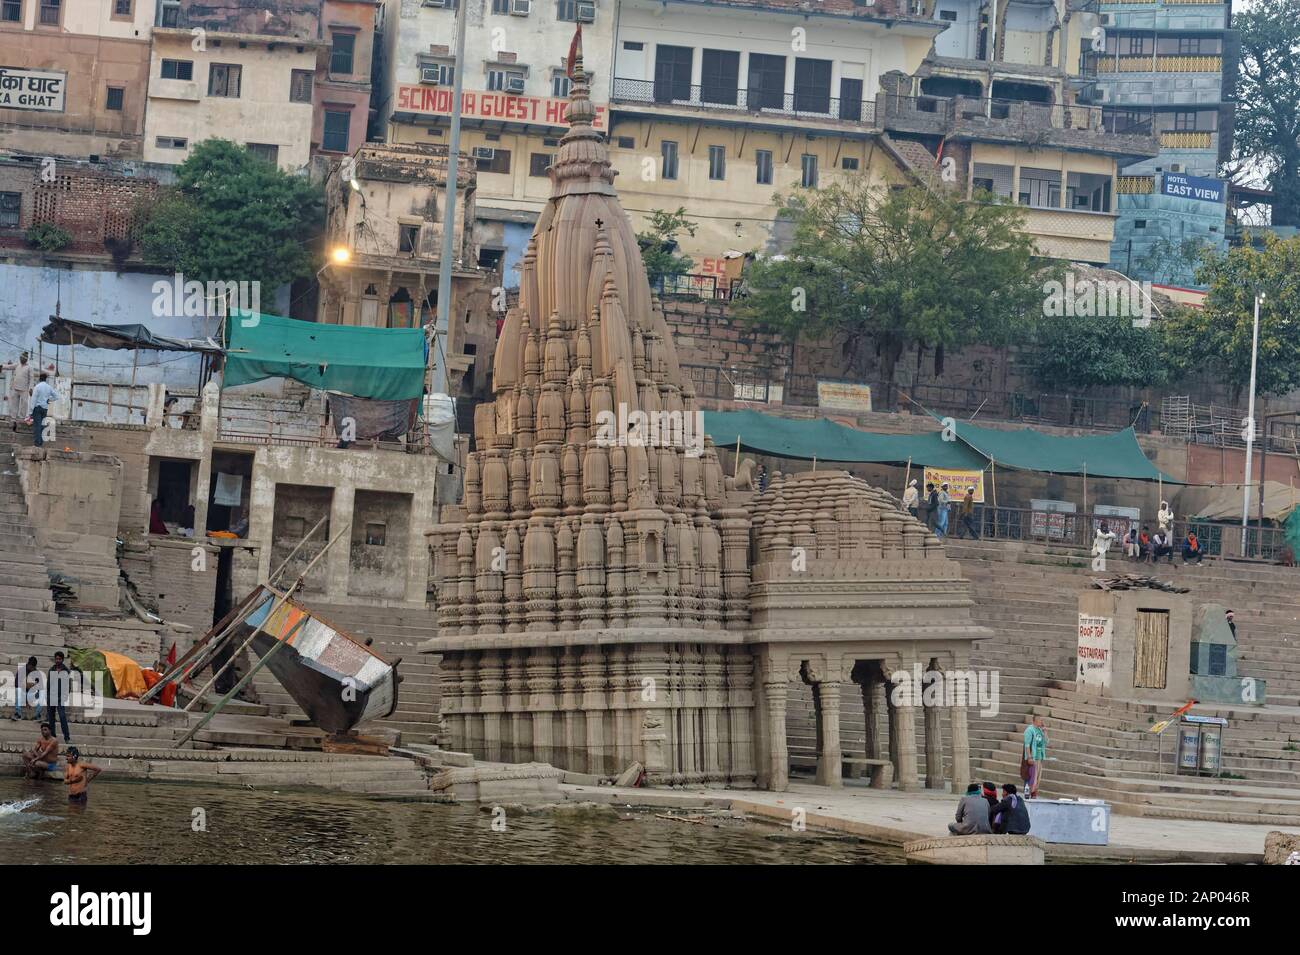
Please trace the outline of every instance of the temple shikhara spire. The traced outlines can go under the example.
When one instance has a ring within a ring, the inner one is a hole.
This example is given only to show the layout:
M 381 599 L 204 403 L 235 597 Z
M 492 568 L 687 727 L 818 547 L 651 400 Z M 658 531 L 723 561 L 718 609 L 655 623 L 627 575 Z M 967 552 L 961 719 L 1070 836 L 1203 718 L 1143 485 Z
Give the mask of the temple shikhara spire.
M 971 623 L 965 583 L 936 540 L 886 493 L 834 469 L 781 477 L 757 495 L 744 465 L 726 478 L 714 445 L 699 433 L 696 397 L 682 374 L 668 325 L 650 288 L 633 229 L 619 202 L 604 136 L 592 126 L 596 115 L 575 36 L 567 129 L 550 170 L 551 194 L 523 256 L 519 304 L 508 311 L 493 358 L 493 402 L 477 407 L 462 504 L 443 509 L 443 522 L 432 532 L 439 636 L 425 648 L 441 654 L 444 724 L 452 748 L 507 762 L 544 761 L 574 771 L 610 774 L 639 761 L 652 784 L 712 782 L 783 789 L 787 778 L 786 708 L 812 705 L 817 716 L 819 777 L 839 781 L 841 687 L 860 683 L 858 706 L 888 729 L 868 732 L 869 758 L 887 750 L 902 785 L 916 783 L 918 730 L 911 707 L 885 706 L 884 693 L 903 671 L 964 668 L 972 640 L 987 633 Z M 926 766 L 943 759 L 939 720 L 949 727 L 948 765 L 962 781 L 968 773 L 965 703 L 925 708 Z

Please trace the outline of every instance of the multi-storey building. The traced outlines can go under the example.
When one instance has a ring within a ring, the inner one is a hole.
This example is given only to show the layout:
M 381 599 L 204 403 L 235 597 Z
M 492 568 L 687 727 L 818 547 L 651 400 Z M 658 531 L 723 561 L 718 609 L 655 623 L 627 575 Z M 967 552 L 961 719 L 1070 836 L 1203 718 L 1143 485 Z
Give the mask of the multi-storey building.
M 569 81 L 565 60 L 577 25 L 582 23 L 584 65 L 594 78 L 592 98 L 598 109 L 597 126 L 607 130 L 606 109 L 610 47 L 616 13 L 615 0 L 465 0 L 466 37 L 462 80 L 464 93 L 461 149 L 474 160 L 477 173 L 477 245 L 480 265 L 500 269 L 508 285 L 517 285 L 517 267 L 535 221 L 550 192 L 546 169 L 564 131 Z M 379 99 L 379 116 L 389 142 L 447 144 L 455 72 L 454 51 L 457 0 L 386 0 L 384 38 L 385 88 Z
M 92 156 L 140 158 L 145 111 L 145 92 L 149 58 L 149 32 L 154 16 L 153 0 L 0 0 L 0 133 L 0 148 L 18 153 L 85 158 Z
M 1120 180 L 1120 218 L 1111 252 L 1111 265 L 1137 278 L 1183 285 L 1194 282 L 1189 256 L 1182 250 L 1204 245 L 1221 251 L 1226 245 L 1226 184 L 1216 178 L 1220 164 L 1230 156 L 1232 144 L 1233 90 L 1239 47 L 1237 36 L 1230 28 L 1231 4 L 1222 0 L 1102 0 L 1099 6 L 1104 42 L 1087 46 L 1082 53 L 1085 74 L 1095 83 L 1094 100 L 1103 103 L 1113 129 L 1149 129 L 1159 138 L 1159 154 L 1124 167 Z

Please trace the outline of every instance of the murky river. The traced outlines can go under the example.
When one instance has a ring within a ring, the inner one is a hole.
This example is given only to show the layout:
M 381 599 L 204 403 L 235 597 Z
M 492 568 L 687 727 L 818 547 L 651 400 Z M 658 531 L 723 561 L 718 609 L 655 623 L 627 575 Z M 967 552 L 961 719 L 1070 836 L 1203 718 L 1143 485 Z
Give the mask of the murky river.
M 595 809 L 527 813 L 506 811 L 504 831 L 494 831 L 494 816 L 472 806 L 384 802 L 320 792 L 241 790 L 215 786 L 100 781 L 92 784 L 88 805 L 70 806 L 60 784 L 0 778 L 0 863 L 117 864 L 281 863 L 323 863 L 470 864 L 474 863 L 781 864 L 847 864 L 902 863 L 902 850 L 812 833 L 797 834 L 760 823 L 699 816 L 697 823 L 659 818 L 654 811 Z

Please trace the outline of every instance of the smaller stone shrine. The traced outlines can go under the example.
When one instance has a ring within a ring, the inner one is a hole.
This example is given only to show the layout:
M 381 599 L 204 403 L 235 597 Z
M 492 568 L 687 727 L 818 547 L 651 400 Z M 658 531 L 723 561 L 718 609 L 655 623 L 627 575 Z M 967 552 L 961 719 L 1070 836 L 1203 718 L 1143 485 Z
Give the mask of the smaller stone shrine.
M 1217 604 L 1206 604 L 1198 607 L 1190 650 L 1190 675 L 1191 693 L 1198 701 L 1234 704 L 1264 705 L 1267 680 L 1239 676 L 1238 671 L 1238 642 L 1236 634 L 1226 618 L 1227 609 Z

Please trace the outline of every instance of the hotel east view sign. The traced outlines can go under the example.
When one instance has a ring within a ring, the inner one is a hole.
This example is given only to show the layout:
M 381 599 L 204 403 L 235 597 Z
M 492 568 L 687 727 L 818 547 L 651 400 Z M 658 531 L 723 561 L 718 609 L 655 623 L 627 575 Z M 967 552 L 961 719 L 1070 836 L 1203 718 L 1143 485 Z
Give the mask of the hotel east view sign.
M 534 97 L 492 92 L 462 91 L 462 116 L 467 118 L 513 122 L 559 127 L 566 125 L 567 99 Z M 399 85 L 396 98 L 396 111 L 430 115 L 450 116 L 452 103 L 452 89 L 445 87 L 410 85 Z M 606 129 L 606 106 L 597 106 L 594 126 L 598 129 Z
M 5 67 L 0 67 L 0 108 L 25 110 L 62 112 L 64 108 L 67 73 L 63 72 L 54 72 Z

